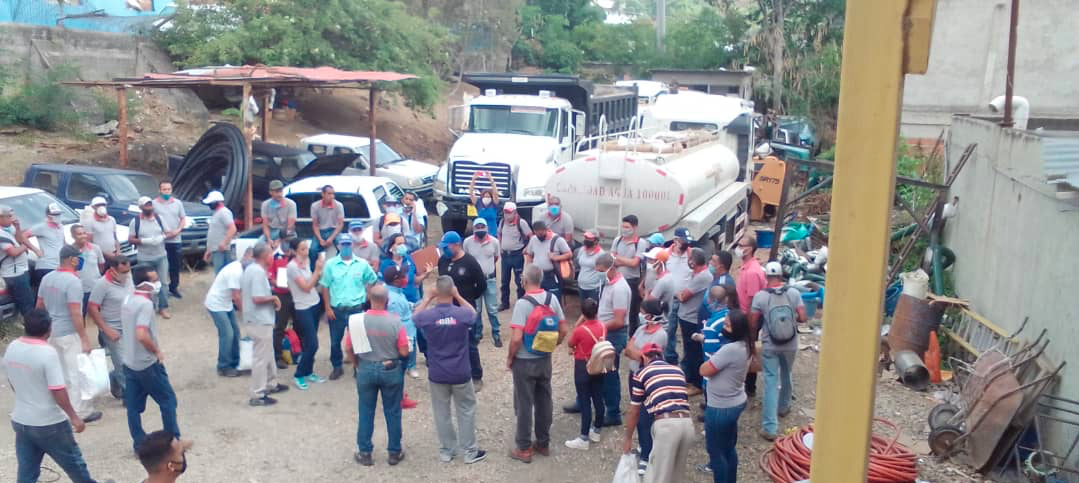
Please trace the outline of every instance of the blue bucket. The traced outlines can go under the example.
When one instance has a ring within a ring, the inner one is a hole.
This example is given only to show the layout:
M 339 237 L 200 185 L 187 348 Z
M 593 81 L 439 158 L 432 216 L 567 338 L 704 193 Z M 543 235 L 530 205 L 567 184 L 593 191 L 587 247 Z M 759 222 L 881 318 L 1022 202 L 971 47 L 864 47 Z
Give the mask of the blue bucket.
M 758 248 L 762 249 L 767 248 L 771 248 L 774 242 L 775 235 L 774 231 L 770 230 L 756 230 L 756 236 Z

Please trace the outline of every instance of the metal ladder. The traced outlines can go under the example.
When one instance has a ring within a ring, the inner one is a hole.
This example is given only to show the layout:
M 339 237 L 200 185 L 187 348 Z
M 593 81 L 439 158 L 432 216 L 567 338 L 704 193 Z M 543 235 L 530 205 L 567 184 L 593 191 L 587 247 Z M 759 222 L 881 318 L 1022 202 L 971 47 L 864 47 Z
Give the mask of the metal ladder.
M 621 222 L 623 215 L 623 192 L 625 184 L 625 167 L 628 157 L 628 151 L 621 159 L 604 156 L 607 135 L 605 117 L 600 118 L 600 133 L 601 139 L 597 153 L 596 165 L 597 175 L 597 188 L 606 193 L 615 193 L 619 194 L 612 200 L 604 196 L 599 196 L 595 213 L 593 228 L 597 231 L 597 235 L 602 237 L 604 233 L 616 238 L 620 232 Z M 635 119 L 631 121 L 630 132 L 634 131 Z M 615 225 L 607 224 L 603 220 L 613 220 Z

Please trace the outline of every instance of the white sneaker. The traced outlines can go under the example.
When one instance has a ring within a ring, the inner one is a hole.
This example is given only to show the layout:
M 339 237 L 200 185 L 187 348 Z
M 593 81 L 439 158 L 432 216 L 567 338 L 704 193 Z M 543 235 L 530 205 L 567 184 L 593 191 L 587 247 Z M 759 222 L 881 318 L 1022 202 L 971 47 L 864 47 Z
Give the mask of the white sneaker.
M 600 443 L 601 441 L 601 434 L 594 428 L 590 428 L 590 430 L 588 438 L 591 442 L 596 443 Z
M 568 448 L 582 450 L 588 450 L 590 445 L 589 441 L 586 438 L 578 437 L 571 440 L 566 441 L 565 444 Z
M 417 370 L 416 369 L 412 369 L 408 371 L 409 376 L 413 378 L 414 379 L 418 379 L 420 376 Z

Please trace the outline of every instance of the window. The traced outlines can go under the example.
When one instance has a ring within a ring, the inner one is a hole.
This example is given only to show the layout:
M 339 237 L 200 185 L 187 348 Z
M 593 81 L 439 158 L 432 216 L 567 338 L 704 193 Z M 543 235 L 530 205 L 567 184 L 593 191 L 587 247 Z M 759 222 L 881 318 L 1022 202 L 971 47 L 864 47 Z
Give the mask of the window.
M 68 183 L 66 192 L 68 199 L 79 202 L 89 203 L 91 199 L 99 193 L 103 193 L 105 191 L 96 177 L 85 174 L 72 174 Z
M 158 183 L 153 177 L 143 174 L 135 174 L 111 174 L 102 176 L 103 183 L 108 188 L 107 192 L 111 194 L 115 200 L 122 202 L 134 203 L 140 196 L 154 196 L 159 187 Z
M 38 171 L 32 181 L 32 186 L 54 194 L 56 194 L 58 190 L 59 180 L 59 173 L 50 171 Z
M 340 192 L 335 193 L 335 199 L 343 204 L 346 219 L 361 218 L 370 218 L 370 212 L 364 199 L 356 193 Z M 317 192 L 313 193 L 292 193 L 287 196 L 297 204 L 297 217 L 303 219 L 305 218 L 310 219 L 310 208 L 312 204 L 321 200 L 321 193 Z
M 328 149 L 325 145 L 314 144 L 310 144 L 307 149 L 311 152 L 315 154 L 320 156 L 326 154 Z
M 373 189 L 373 194 L 379 206 L 383 205 L 384 199 L 387 197 L 385 188 L 381 186 L 378 186 Z
M 386 186 L 387 191 L 393 196 L 399 200 L 403 198 L 404 194 L 402 190 L 395 184 L 389 182 Z
M 78 214 L 49 194 L 43 193 L 33 193 L 26 195 L 3 199 L 2 203 L 12 208 L 24 228 L 30 228 L 45 221 L 45 209 L 51 203 L 57 203 L 61 208 L 60 220 L 61 224 L 70 224 L 78 221 Z
M 345 147 L 335 147 L 333 150 L 333 154 L 352 154 L 354 153 L 352 149 Z
M 469 121 L 469 131 L 484 133 L 512 133 L 539 136 L 553 137 L 557 135 L 557 126 L 558 110 L 540 107 L 522 106 L 478 106 L 472 106 Z
M 270 166 L 272 161 L 263 157 L 257 156 L 253 159 L 252 166 L 252 176 L 265 178 L 270 176 Z

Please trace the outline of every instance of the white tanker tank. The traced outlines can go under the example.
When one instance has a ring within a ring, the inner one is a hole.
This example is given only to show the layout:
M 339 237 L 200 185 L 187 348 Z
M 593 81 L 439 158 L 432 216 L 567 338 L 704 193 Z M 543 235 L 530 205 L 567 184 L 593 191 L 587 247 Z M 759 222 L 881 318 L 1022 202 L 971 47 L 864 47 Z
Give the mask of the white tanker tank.
M 744 210 L 747 193 L 747 183 L 738 180 L 740 168 L 737 157 L 718 135 L 702 132 L 682 131 L 662 134 L 651 138 L 621 139 L 604 143 L 601 148 L 586 152 L 582 156 L 558 168 L 546 186 L 548 193 L 561 199 L 562 209 L 573 217 L 575 226 L 580 230 L 596 228 L 607 238 L 617 235 L 622 217 L 631 213 L 639 217 L 639 233 L 672 232 L 675 227 L 686 227 L 698 240 L 728 230 L 725 224 L 730 223 L 728 238 L 734 235 L 736 224 Z

